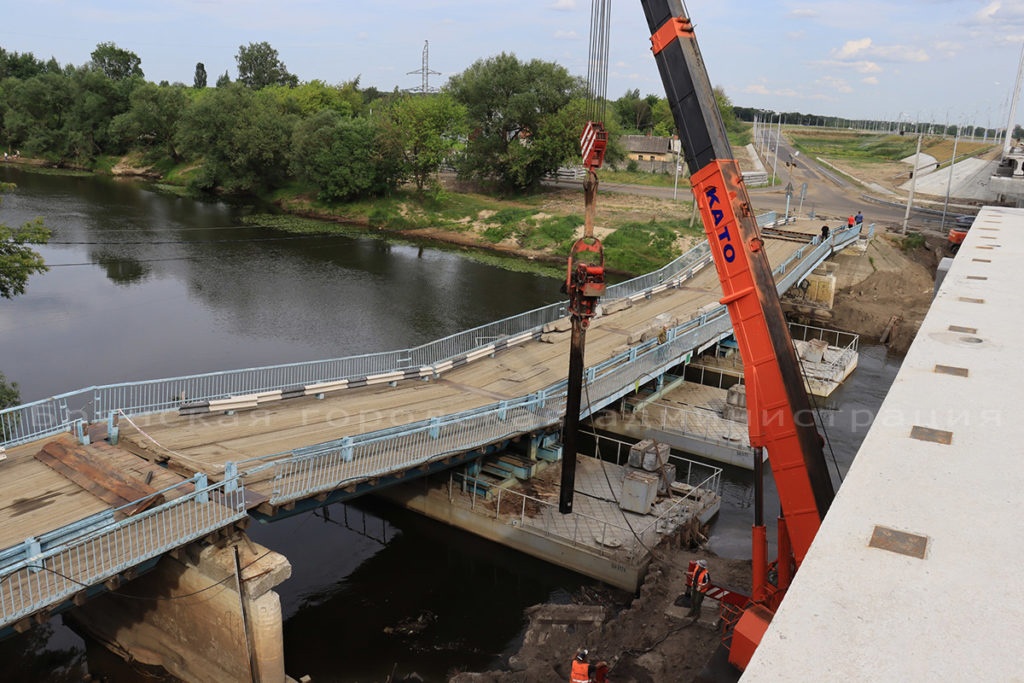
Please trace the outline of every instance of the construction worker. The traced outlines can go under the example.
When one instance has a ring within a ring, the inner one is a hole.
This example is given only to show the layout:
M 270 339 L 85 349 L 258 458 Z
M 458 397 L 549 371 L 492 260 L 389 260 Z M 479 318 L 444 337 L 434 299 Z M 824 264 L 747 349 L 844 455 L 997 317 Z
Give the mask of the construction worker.
M 590 683 L 591 679 L 590 671 L 591 667 L 587 660 L 589 652 L 586 648 L 582 647 L 577 650 L 575 657 L 572 662 L 571 669 L 570 683 Z
M 701 559 L 696 562 L 691 576 L 690 587 L 691 605 L 687 617 L 699 617 L 701 613 L 701 608 L 702 602 L 710 584 L 710 578 L 705 559 Z

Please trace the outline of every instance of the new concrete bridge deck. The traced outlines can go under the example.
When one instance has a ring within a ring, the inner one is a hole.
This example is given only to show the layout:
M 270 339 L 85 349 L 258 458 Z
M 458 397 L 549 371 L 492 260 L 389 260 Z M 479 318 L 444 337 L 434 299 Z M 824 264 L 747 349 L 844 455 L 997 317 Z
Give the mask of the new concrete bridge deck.
M 981 211 L 952 264 L 800 570 L 742 679 L 746 681 L 1024 681 L 1016 640 L 1024 627 L 1024 585 L 1019 571 L 1024 561 L 1024 523 L 1020 512 L 1024 477 L 1022 461 L 1024 386 L 1017 375 L 1022 349 L 1020 313 L 1024 278 L 1024 210 L 986 207 Z

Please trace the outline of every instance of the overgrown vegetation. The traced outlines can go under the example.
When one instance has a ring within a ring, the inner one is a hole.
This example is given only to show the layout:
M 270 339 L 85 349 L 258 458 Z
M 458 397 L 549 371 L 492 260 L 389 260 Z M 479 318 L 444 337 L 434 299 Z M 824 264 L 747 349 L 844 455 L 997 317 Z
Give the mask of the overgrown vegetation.
M 920 233 L 912 232 L 902 238 L 900 245 L 901 249 L 905 252 L 907 252 L 926 247 L 926 241 L 924 235 Z

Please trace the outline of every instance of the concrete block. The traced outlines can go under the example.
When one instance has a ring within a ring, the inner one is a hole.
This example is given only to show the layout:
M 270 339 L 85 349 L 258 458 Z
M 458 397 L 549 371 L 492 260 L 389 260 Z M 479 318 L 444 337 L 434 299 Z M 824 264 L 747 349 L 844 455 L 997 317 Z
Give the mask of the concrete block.
M 623 481 L 622 490 L 620 498 L 620 509 L 646 515 L 657 497 L 659 477 L 654 474 L 633 470 L 627 473 Z

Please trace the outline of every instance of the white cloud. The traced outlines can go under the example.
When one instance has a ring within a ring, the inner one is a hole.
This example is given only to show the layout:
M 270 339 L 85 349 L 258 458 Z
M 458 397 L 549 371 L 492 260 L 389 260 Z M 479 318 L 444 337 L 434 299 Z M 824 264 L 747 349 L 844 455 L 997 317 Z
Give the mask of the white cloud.
M 876 85 L 879 83 L 879 79 L 873 76 L 869 76 L 862 79 L 861 83 L 862 82 L 868 85 Z
M 794 90 L 790 88 L 785 88 L 773 90 L 760 83 L 746 85 L 742 90 L 742 92 L 759 95 L 789 97 L 803 97 Z
M 977 12 L 975 18 L 979 21 L 985 22 L 992 21 L 1001 7 L 1001 3 L 999 0 L 995 0 Z
M 884 71 L 877 63 L 868 60 L 852 61 L 825 60 L 823 61 L 812 63 L 814 65 L 827 68 L 845 68 L 852 69 L 860 73 L 880 73 Z
M 815 18 L 819 16 L 819 14 L 816 10 L 809 8 L 799 8 L 791 11 L 788 16 L 795 18 Z
M 924 50 L 900 45 L 892 46 L 879 46 L 874 48 L 873 54 L 884 60 L 900 62 L 924 62 L 929 61 L 929 56 Z
M 579 38 L 579 36 L 576 32 L 571 30 L 567 31 L 559 30 L 554 33 L 554 39 L 565 39 L 574 40 Z
M 837 59 L 849 59 L 854 57 L 859 53 L 869 48 L 872 44 L 871 38 L 863 38 L 861 39 L 848 41 L 839 49 L 832 52 Z
M 576 7 L 576 0 L 557 0 L 549 7 L 552 9 L 561 11 L 565 11 L 574 10 Z
M 830 76 L 825 76 L 816 81 L 821 85 L 841 93 L 848 93 L 853 92 L 853 88 L 843 79 Z

